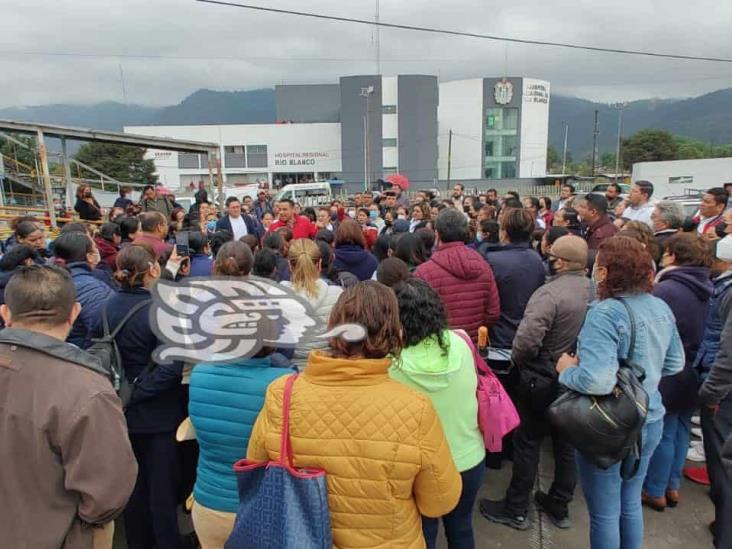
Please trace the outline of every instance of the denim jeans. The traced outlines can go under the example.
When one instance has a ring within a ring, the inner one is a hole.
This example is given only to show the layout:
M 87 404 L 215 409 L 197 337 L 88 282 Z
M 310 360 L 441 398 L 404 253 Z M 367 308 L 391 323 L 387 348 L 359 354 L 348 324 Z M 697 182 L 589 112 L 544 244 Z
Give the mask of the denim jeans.
M 472 524 L 472 517 L 474 504 L 485 474 L 485 466 L 483 460 L 476 466 L 460 473 L 462 478 L 462 492 L 458 503 L 454 510 L 442 518 L 449 549 L 474 549 L 475 545 Z M 427 549 L 433 549 L 437 547 L 438 519 L 434 518 L 422 517 L 422 527 Z
M 600 469 L 577 452 L 577 460 L 580 481 L 590 516 L 590 545 L 592 549 L 641 549 L 643 544 L 643 517 L 641 503 L 641 492 L 650 459 L 662 436 L 663 424 L 661 420 L 645 425 L 642 431 L 642 444 L 640 465 L 636 474 L 628 481 L 623 480 L 620 473 L 621 462 L 605 470 Z
M 645 491 L 652 497 L 659 497 L 664 496 L 667 490 L 678 490 L 681 483 L 682 470 L 684 466 L 689 443 L 691 412 L 666 414 L 663 421 L 663 432 L 661 440 L 650 461 L 644 485 Z

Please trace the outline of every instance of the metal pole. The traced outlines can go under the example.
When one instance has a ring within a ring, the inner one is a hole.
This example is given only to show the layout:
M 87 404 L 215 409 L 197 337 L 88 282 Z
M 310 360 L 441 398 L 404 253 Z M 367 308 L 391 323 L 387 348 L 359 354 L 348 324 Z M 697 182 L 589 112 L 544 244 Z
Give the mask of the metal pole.
M 598 118 L 599 114 L 599 110 L 595 110 L 594 113 L 593 143 L 592 158 L 591 174 L 594 179 L 596 166 L 597 146 L 597 140 L 599 133 L 599 122 Z
M 619 159 L 620 146 L 621 132 L 622 110 L 623 109 L 621 104 L 617 104 L 616 107 L 618 110 L 618 127 L 617 136 L 616 151 L 615 174 L 615 183 L 618 184 Z
M 64 168 L 64 172 L 66 183 L 66 189 L 65 204 L 67 208 L 73 207 L 72 198 L 74 196 L 73 187 L 70 164 L 67 149 L 67 143 L 65 138 L 61 139 Z
M 367 117 L 368 116 L 364 115 L 364 120 L 363 124 L 364 130 L 364 142 L 363 146 L 364 164 L 364 189 L 366 189 L 368 184 L 368 164 L 367 143 L 368 137 L 366 127 L 367 129 Z
M 46 204 L 51 222 L 51 226 L 53 229 L 57 228 L 55 210 L 53 206 L 53 196 L 50 175 L 48 167 L 47 151 L 45 145 L 44 134 L 39 128 L 37 131 L 38 147 L 38 151 L 44 186 Z
M 207 161 L 209 177 L 209 190 L 210 196 L 209 200 L 213 201 L 214 197 L 214 190 L 215 188 L 213 172 L 213 164 L 212 157 L 213 151 L 209 150 L 207 154 Z
M 451 180 L 451 159 L 452 137 L 453 133 L 451 128 L 449 131 L 448 147 L 447 170 L 447 189 L 449 193 L 449 189 Z
M 223 180 L 221 158 L 220 152 L 221 151 L 217 150 L 216 160 L 217 176 L 217 185 L 219 193 L 219 205 L 220 213 L 224 211 L 225 200 L 223 186 Z
M 618 109 L 618 130 L 616 150 L 616 156 L 615 179 L 616 185 L 619 180 L 618 175 L 622 165 L 621 162 L 621 145 L 622 131 L 623 115 L 623 111 L 626 105 L 625 103 L 621 103 L 617 105 Z
M 371 133 L 369 130 L 369 98 L 370 94 L 368 92 L 366 95 L 366 181 L 363 188 L 364 192 L 369 190 L 369 184 L 371 181 Z
M 569 125 L 566 123 L 564 123 L 565 128 L 564 135 L 563 153 L 562 160 L 562 175 L 565 175 L 566 165 L 567 150 L 568 136 L 568 131 Z

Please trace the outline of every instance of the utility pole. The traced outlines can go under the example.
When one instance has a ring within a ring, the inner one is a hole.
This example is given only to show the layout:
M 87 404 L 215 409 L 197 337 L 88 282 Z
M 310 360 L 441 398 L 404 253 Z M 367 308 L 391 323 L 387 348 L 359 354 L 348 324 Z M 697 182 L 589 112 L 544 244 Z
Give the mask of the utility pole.
M 628 103 L 618 103 L 614 105 L 618 110 L 618 128 L 616 150 L 615 177 L 615 183 L 617 184 L 619 181 L 618 175 L 621 168 L 621 145 L 622 129 L 623 111 L 627 104 Z
M 565 175 L 566 165 L 567 150 L 568 138 L 568 131 L 569 125 L 566 123 L 564 123 L 564 140 L 563 144 L 562 167 L 562 175 Z
M 451 128 L 449 131 L 448 149 L 447 168 L 447 190 L 449 191 L 450 186 L 451 182 L 451 160 L 452 138 L 453 133 Z
M 591 174 L 594 179 L 596 167 L 597 147 L 597 140 L 599 133 L 599 110 L 596 109 L 594 112 L 594 119 L 593 140 L 592 161 L 591 170 Z

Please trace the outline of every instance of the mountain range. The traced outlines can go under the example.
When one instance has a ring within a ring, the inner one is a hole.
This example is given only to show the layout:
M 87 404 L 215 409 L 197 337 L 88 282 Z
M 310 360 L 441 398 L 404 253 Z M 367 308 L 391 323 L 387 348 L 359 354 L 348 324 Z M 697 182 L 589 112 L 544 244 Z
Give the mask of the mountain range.
M 164 107 L 154 107 L 106 102 L 90 105 L 55 104 L 24 107 L 12 107 L 0 109 L 0 119 L 48 123 L 107 130 L 121 130 L 124 125 L 151 125 L 249 123 L 272 123 L 276 121 L 274 89 L 260 89 L 245 91 L 217 91 L 202 89 L 193 93 L 178 104 Z M 646 99 L 626 103 L 623 112 L 623 135 L 627 136 L 646 128 L 662 128 L 682 136 L 698 139 L 715 145 L 732 143 L 732 87 L 693 98 L 673 100 Z M 554 95 L 550 104 L 549 141 L 558 151 L 562 151 L 565 124 L 568 125 L 568 150 L 575 160 L 580 160 L 592 150 L 594 111 L 598 110 L 599 129 L 598 148 L 600 152 L 614 152 L 618 128 L 618 110 L 610 105 L 578 98 Z

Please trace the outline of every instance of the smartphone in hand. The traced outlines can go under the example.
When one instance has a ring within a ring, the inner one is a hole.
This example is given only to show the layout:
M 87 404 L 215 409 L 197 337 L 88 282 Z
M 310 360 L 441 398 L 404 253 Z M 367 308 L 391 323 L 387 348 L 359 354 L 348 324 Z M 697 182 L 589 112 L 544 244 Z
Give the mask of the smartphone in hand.
M 189 246 L 189 234 L 186 230 L 182 232 L 177 232 L 175 237 L 176 245 L 176 254 L 182 257 L 187 257 L 190 255 Z

